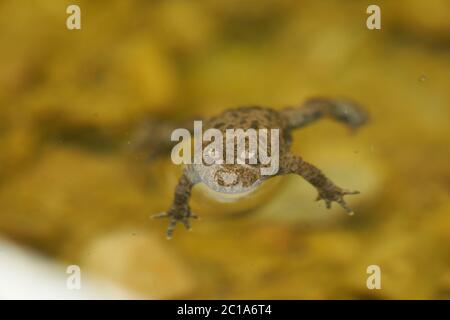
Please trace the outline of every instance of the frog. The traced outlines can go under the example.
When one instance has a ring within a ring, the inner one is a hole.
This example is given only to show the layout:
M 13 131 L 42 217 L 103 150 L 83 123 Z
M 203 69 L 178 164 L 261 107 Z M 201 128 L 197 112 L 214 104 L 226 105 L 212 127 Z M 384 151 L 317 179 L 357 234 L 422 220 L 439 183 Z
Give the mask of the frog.
M 339 97 L 335 98 L 314 97 L 308 99 L 298 106 L 288 107 L 280 109 L 258 106 L 247 106 L 227 109 L 220 113 L 205 120 L 204 129 L 212 128 L 217 129 L 224 133 L 229 129 L 277 129 L 279 133 L 278 138 L 278 155 L 279 167 L 276 173 L 271 175 L 261 175 L 261 167 L 267 165 L 260 162 L 252 163 L 226 163 L 222 161 L 212 164 L 198 163 L 186 164 L 175 188 L 172 204 L 167 211 L 153 215 L 154 219 L 167 218 L 169 221 L 166 233 L 167 239 L 172 239 L 176 224 L 181 223 L 188 230 L 192 230 L 191 221 L 200 218 L 191 211 L 189 204 L 192 190 L 195 185 L 202 183 L 217 192 L 237 194 L 246 194 L 250 191 L 260 187 L 264 182 L 273 177 L 293 174 L 302 177 L 318 191 L 316 201 L 323 200 L 328 210 L 334 202 L 343 208 L 349 215 L 353 215 L 353 211 L 344 200 L 344 196 L 360 194 L 359 191 L 342 188 L 338 186 L 318 168 L 290 150 L 292 143 L 292 132 L 327 117 L 341 123 L 354 131 L 368 122 L 368 113 L 357 103 L 351 99 Z M 240 156 L 235 152 L 235 158 Z

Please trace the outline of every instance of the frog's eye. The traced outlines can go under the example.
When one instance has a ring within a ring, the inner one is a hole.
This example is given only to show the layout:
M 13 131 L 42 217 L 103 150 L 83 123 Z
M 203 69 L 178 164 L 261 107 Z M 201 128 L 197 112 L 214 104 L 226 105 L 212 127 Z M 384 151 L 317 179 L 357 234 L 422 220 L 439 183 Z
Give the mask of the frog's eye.
M 205 151 L 205 159 L 208 164 L 220 164 L 223 162 L 221 153 L 219 151 L 212 148 L 209 149 Z
M 213 151 L 211 149 L 211 156 L 217 163 L 217 161 L 221 161 L 222 159 L 223 158 L 221 153 L 217 150 Z
M 252 164 L 256 164 L 257 162 L 257 153 L 253 151 L 249 151 L 247 156 L 247 154 L 245 150 L 241 152 L 239 156 L 239 160 L 243 163 L 248 162 L 246 163 Z M 248 161 L 245 160 L 249 159 L 248 160 Z
M 246 155 L 245 149 L 244 151 L 243 151 L 238 155 L 238 159 L 236 160 L 239 160 L 238 163 L 241 164 L 245 163 Z
M 248 160 L 249 158 L 249 163 L 252 164 L 257 164 L 258 160 L 257 157 L 257 152 L 251 151 L 249 153 Z

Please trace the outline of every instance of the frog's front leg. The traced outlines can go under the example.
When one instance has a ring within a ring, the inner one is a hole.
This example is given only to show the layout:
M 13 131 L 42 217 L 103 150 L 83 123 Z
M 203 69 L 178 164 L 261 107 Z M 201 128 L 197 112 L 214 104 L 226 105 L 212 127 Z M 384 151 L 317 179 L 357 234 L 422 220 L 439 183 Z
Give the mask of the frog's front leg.
M 189 219 L 197 219 L 198 217 L 192 213 L 188 203 L 190 198 L 192 188 L 195 184 L 199 182 L 199 179 L 195 172 L 189 167 L 187 167 L 180 178 L 176 187 L 173 202 L 171 206 L 167 212 L 160 213 L 153 216 L 153 218 L 163 218 L 167 217 L 169 220 L 169 225 L 167 231 L 167 238 L 170 239 L 172 238 L 173 232 L 177 222 L 183 223 L 186 229 L 190 230 L 191 228 Z
M 281 159 L 279 174 L 288 174 L 292 173 L 300 175 L 318 190 L 318 195 L 317 200 L 324 200 L 328 209 L 331 208 L 332 201 L 339 203 L 347 212 L 348 214 L 352 215 L 353 211 L 347 205 L 343 198 L 344 195 L 358 194 L 360 191 L 352 191 L 341 188 L 337 186 L 329 179 L 317 168 L 311 164 L 305 161 L 301 157 L 291 154 L 287 154 Z

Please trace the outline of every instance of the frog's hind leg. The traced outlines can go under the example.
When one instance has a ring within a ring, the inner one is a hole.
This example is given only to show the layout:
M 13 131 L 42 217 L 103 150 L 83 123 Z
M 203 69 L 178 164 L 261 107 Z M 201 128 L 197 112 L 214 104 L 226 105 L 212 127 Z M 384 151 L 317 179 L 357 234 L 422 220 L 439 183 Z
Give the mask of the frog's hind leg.
M 193 128 L 194 119 L 190 119 L 185 121 L 179 122 L 174 121 L 174 122 L 161 119 L 146 119 L 137 125 L 131 134 L 131 136 L 126 149 L 127 152 L 141 157 L 147 160 L 153 160 L 165 156 L 169 156 L 170 152 L 177 142 L 171 141 L 171 136 L 174 130 L 181 128 L 187 129 L 192 135 L 194 127 Z M 197 117 L 196 119 L 201 119 Z
M 303 127 L 325 116 L 330 117 L 335 120 L 343 123 L 352 129 L 356 129 L 366 123 L 368 119 L 366 112 L 357 104 L 351 100 L 340 98 L 335 99 L 323 98 L 318 97 L 307 100 L 302 106 L 287 108 L 281 111 L 281 115 L 285 118 L 289 129 L 294 129 Z

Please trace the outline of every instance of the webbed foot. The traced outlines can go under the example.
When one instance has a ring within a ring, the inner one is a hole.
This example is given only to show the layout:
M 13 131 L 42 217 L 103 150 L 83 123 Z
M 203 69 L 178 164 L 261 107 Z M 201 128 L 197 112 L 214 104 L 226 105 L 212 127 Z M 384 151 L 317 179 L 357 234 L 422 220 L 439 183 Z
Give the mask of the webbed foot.
M 167 239 L 171 239 L 173 235 L 174 230 L 177 223 L 181 222 L 189 232 L 191 229 L 190 219 L 198 219 L 198 216 L 192 213 L 189 206 L 173 206 L 166 212 L 153 215 L 152 218 L 156 219 L 161 218 L 169 218 L 169 223 L 166 234 Z
M 338 188 L 340 187 L 334 186 L 333 188 L 329 189 L 325 189 L 319 190 L 319 194 L 316 200 L 316 201 L 323 200 L 324 200 L 326 205 L 327 209 L 330 209 L 333 201 L 337 202 L 342 208 L 344 208 L 349 215 L 353 215 L 354 213 L 352 209 L 348 206 L 343 197 L 343 196 L 348 195 L 352 195 L 361 193 L 358 191 L 354 191 Z

